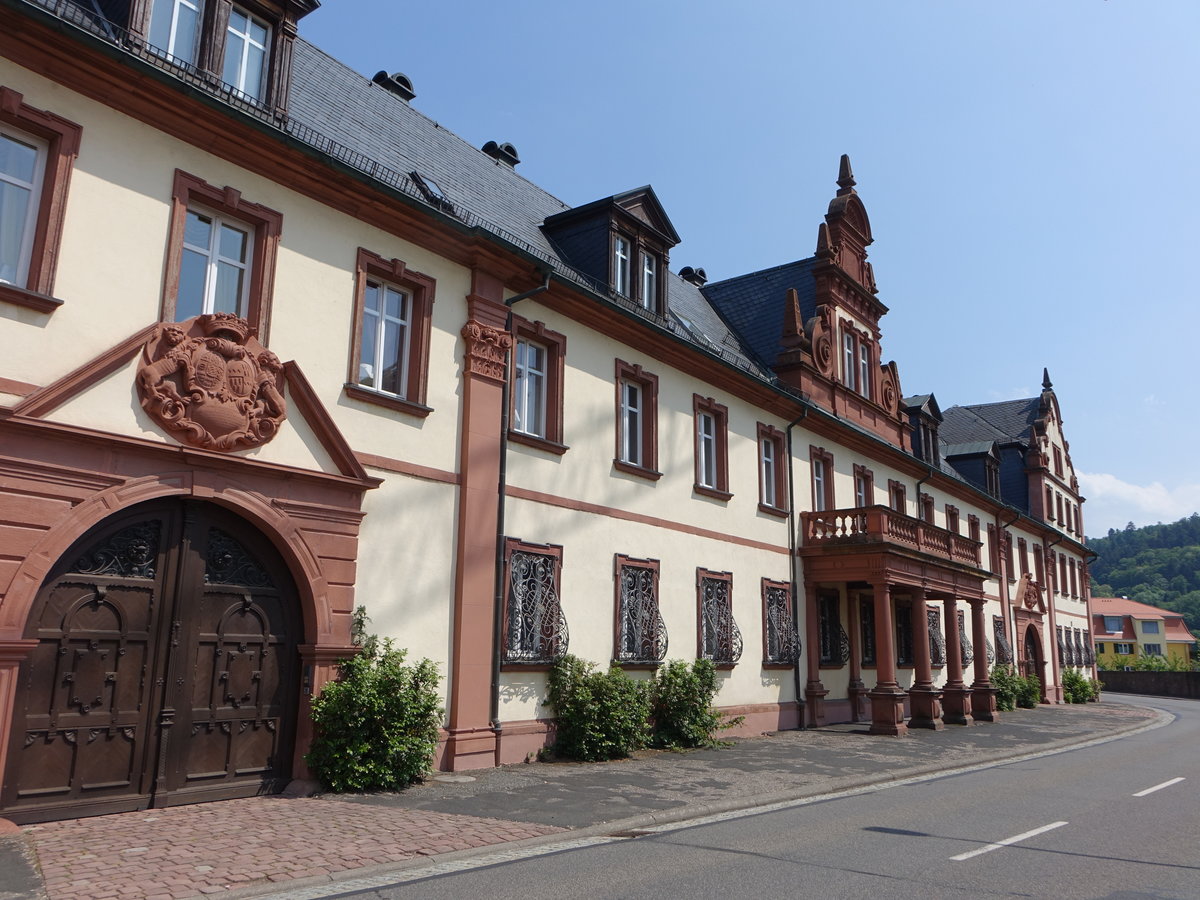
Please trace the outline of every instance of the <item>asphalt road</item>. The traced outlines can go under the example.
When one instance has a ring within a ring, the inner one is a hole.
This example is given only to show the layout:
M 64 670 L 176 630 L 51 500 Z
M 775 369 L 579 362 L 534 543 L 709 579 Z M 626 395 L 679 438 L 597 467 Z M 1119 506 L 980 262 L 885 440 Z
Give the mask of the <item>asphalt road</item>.
M 325 896 L 375 898 L 555 898 L 725 898 L 738 897 L 921 898 L 1012 897 L 1194 900 L 1200 896 L 1200 702 L 1128 697 L 1128 702 L 1158 707 L 1176 716 L 1172 724 L 1100 745 L 955 776 L 887 786 L 865 793 L 772 812 L 747 812 L 715 822 L 665 826 L 658 832 L 431 877 L 417 878 L 392 886 L 357 892 L 331 891 Z

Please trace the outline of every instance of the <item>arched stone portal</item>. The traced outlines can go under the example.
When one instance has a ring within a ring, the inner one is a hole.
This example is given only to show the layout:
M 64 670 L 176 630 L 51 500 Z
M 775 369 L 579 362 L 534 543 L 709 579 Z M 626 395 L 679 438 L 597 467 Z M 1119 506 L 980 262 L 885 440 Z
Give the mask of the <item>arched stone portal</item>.
M 32 605 L 23 634 L 36 645 L 21 665 L 13 710 L 0 813 L 23 822 L 258 794 L 282 788 L 291 776 L 299 695 L 300 667 L 297 649 L 304 640 L 303 620 L 293 575 L 270 540 L 249 522 L 216 504 L 180 498 L 144 502 L 109 517 L 89 530 L 53 565 Z
M 1045 662 L 1039 630 L 1035 623 L 1030 623 L 1026 629 L 1023 643 L 1024 649 L 1023 663 L 1024 675 L 1037 677 L 1039 681 L 1042 702 L 1046 701 L 1046 689 Z

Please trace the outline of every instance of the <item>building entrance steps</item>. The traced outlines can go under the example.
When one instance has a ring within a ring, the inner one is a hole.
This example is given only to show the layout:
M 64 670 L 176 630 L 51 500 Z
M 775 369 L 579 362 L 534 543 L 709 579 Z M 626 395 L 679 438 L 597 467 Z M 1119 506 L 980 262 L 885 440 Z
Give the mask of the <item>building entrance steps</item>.
M 904 738 L 869 736 L 867 723 L 772 733 L 714 749 L 681 753 L 645 751 L 631 759 L 598 764 L 562 762 L 519 765 L 471 772 L 472 780 L 428 780 L 401 793 L 303 798 L 259 797 L 24 826 L 18 835 L 0 836 L 0 850 L 11 886 L 0 881 L 0 894 L 34 882 L 38 865 L 47 900 L 123 898 L 153 900 L 216 896 L 233 900 L 306 884 L 323 883 L 427 863 L 433 857 L 507 845 L 607 833 L 788 800 L 813 797 L 857 787 L 1064 748 L 1165 723 L 1169 717 L 1152 709 L 1106 702 L 1079 706 L 1047 706 L 1005 714 L 1002 721 L 970 727 L 912 731 Z M 23 887 L 17 896 L 36 896 Z

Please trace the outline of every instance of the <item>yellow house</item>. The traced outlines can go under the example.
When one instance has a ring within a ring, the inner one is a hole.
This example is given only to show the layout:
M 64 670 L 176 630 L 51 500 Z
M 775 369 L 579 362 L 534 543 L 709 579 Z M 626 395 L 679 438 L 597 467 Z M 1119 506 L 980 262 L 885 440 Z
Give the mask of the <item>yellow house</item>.
M 1109 598 L 1091 597 L 1094 626 L 1096 658 L 1099 663 L 1115 663 L 1119 657 L 1161 656 L 1170 661 L 1188 662 L 1195 639 L 1186 626 L 1183 617 L 1177 613 L 1121 597 Z

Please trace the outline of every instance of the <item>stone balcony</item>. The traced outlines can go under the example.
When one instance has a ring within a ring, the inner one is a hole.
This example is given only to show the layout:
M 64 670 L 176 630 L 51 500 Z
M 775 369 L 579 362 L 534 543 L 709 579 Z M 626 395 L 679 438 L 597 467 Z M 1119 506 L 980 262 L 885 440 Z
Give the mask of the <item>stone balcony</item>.
M 896 550 L 914 552 L 978 568 L 981 562 L 981 542 L 933 525 L 885 506 L 877 506 L 801 513 L 801 548 L 807 550 L 826 548 L 844 551 L 852 547 L 860 547 L 864 550 Z

